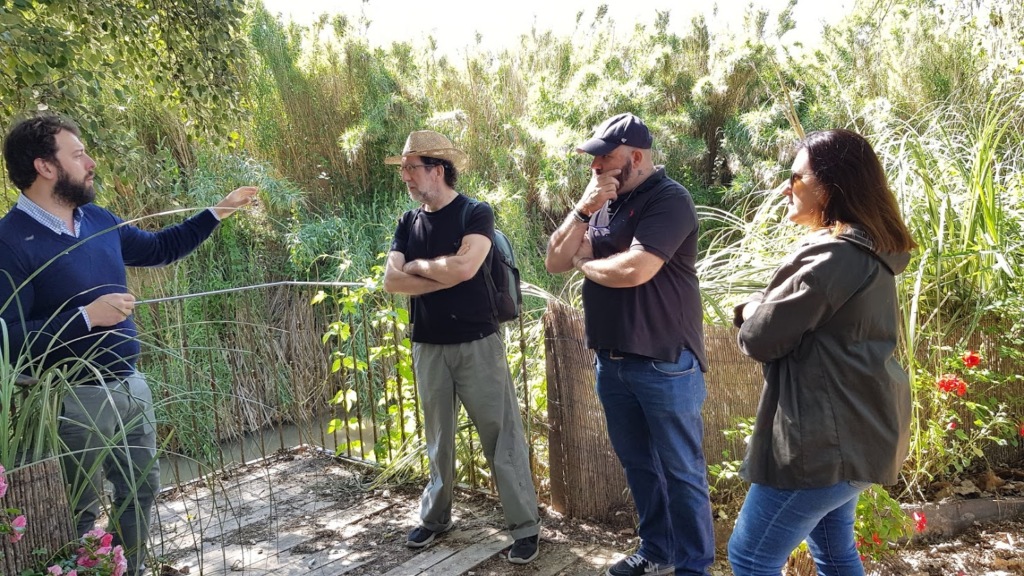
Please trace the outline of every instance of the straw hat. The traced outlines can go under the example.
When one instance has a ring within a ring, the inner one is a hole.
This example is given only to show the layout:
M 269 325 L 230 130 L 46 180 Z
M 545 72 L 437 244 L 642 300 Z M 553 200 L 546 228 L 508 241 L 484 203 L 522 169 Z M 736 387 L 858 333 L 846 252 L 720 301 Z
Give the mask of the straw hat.
M 384 164 L 401 164 L 403 157 L 408 155 L 423 156 L 450 161 L 458 171 L 462 171 L 467 164 L 468 158 L 466 154 L 455 148 L 445 136 L 433 131 L 424 130 L 411 132 L 408 137 L 401 155 L 388 157 L 384 159 Z

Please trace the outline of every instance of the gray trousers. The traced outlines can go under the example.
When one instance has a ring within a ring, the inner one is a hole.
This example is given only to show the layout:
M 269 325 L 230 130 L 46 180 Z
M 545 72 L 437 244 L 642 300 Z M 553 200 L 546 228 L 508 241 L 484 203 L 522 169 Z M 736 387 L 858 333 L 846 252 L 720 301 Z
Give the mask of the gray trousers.
M 455 439 L 460 401 L 477 429 L 484 453 L 494 476 L 508 529 L 515 540 L 539 534 L 539 517 L 536 491 L 533 485 L 523 424 L 502 341 L 497 333 L 469 343 L 445 345 L 413 343 L 414 368 L 422 408 L 429 461 L 430 477 L 421 499 L 421 518 L 423 526 L 434 531 L 444 530 L 450 525 L 456 476 Z
M 59 434 L 67 449 L 62 459 L 78 533 L 80 537 L 93 528 L 100 509 L 104 477 L 113 485 L 112 508 L 107 512 L 111 522 L 107 529 L 114 535 L 114 543 L 123 545 L 128 567 L 127 576 L 134 576 L 143 570 L 153 504 L 159 489 L 160 477 L 156 446 L 155 418 L 151 391 L 143 376 L 137 373 L 123 381 L 111 381 L 105 385 L 72 387 L 63 400 L 63 411 L 59 426 Z

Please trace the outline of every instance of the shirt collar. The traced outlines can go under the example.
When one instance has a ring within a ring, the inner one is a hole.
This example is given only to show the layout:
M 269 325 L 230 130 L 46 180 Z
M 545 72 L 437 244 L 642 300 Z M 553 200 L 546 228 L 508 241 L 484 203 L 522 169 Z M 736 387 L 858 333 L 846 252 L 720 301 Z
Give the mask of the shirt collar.
M 73 212 L 74 230 L 69 230 L 63 219 L 58 217 L 47 211 L 31 200 L 21 192 L 17 201 L 16 207 L 29 215 L 33 219 L 47 228 L 57 234 L 67 234 L 77 238 L 80 234 L 83 211 L 79 208 L 75 208 Z

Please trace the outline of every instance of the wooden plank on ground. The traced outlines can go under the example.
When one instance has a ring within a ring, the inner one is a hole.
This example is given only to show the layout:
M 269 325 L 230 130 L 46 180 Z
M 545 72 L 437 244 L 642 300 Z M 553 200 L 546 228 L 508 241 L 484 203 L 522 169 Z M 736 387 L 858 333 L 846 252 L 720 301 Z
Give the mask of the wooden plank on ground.
M 165 491 L 161 496 L 162 503 L 171 506 L 178 504 L 180 500 L 193 500 L 209 497 L 211 493 L 223 490 L 225 486 L 231 486 L 237 489 L 247 489 L 249 485 L 258 482 L 267 483 L 268 479 L 278 476 L 286 478 L 309 464 L 309 459 L 305 458 L 282 459 L 276 460 L 272 457 L 267 460 L 265 465 L 261 466 L 258 461 L 254 463 L 256 469 L 234 476 L 230 470 L 226 474 L 219 472 L 213 472 L 204 479 L 197 479 L 182 485 L 177 491 Z
M 276 515 L 273 510 L 261 517 L 249 516 L 239 519 L 229 519 L 217 518 L 207 525 L 207 531 L 191 534 L 186 530 L 173 540 L 165 539 L 161 541 L 161 546 L 152 548 L 159 555 L 167 554 L 177 550 L 195 548 L 197 536 L 200 540 L 201 549 L 203 556 L 213 554 L 219 557 L 221 548 L 227 549 L 231 546 L 217 540 L 229 533 L 227 527 L 236 532 L 250 530 L 255 538 L 268 531 L 275 534 L 296 521 L 291 516 L 283 515 Z M 301 516 L 308 513 L 315 513 L 325 507 L 322 502 L 315 501 L 289 508 L 287 512 Z M 279 552 L 282 548 L 277 544 L 275 551 Z M 267 522 L 273 522 L 268 527 Z
M 275 491 L 274 496 L 267 499 L 253 498 L 248 502 L 231 502 L 229 494 L 221 494 L 221 504 L 216 504 L 212 501 L 206 506 L 200 503 L 193 511 L 191 515 L 178 517 L 166 523 L 166 516 L 158 515 L 158 533 L 154 539 L 153 549 L 158 551 L 163 550 L 172 550 L 194 544 L 194 534 L 201 534 L 203 540 L 215 539 L 233 531 L 242 529 L 254 523 L 278 516 L 278 512 L 283 510 L 292 514 L 296 511 L 311 512 L 336 504 L 319 501 L 303 504 L 293 503 L 304 497 L 304 488 L 294 486 Z
M 431 567 L 440 563 L 459 552 L 458 549 L 449 547 L 444 545 L 433 545 L 428 548 L 420 552 L 404 563 L 387 572 L 382 576 L 418 576 Z
M 374 558 L 372 554 L 366 552 L 344 558 L 322 566 L 308 572 L 304 576 L 341 576 L 372 562 Z
M 338 512 L 326 522 L 328 526 L 336 526 L 341 529 L 327 529 L 337 532 L 336 538 L 339 542 L 328 549 L 310 553 L 295 552 L 295 545 L 286 548 L 279 546 L 275 554 L 267 558 L 258 567 L 262 569 L 274 571 L 275 574 L 320 574 L 325 570 L 332 571 L 342 566 L 354 564 L 355 560 L 351 557 L 360 557 L 365 555 L 351 549 L 341 541 L 357 535 L 366 529 L 361 522 L 367 518 L 374 516 L 392 507 L 393 503 L 374 501 L 364 508 L 351 508 Z M 337 563 L 334 567 L 325 569 L 325 565 Z M 366 564 L 366 561 L 359 561 L 358 565 Z M 296 520 L 284 520 L 284 524 Z M 321 518 L 321 522 L 327 519 Z
M 362 554 L 350 548 L 343 542 L 335 546 L 310 554 L 300 554 L 293 551 L 279 556 L 280 563 L 274 567 L 273 574 L 281 576 L 308 576 L 328 574 L 334 574 L 338 567 L 364 565 L 367 561 L 366 554 Z
M 626 556 L 626 554 L 619 550 L 613 550 L 605 548 L 597 548 L 590 551 L 588 556 L 583 557 L 586 563 L 603 574 L 604 570 Z
M 191 508 L 199 507 L 203 509 L 222 510 L 236 508 L 240 503 L 249 502 L 265 502 L 269 500 L 281 500 L 287 496 L 292 496 L 303 493 L 305 486 L 290 485 L 287 477 L 281 478 L 262 478 L 240 485 L 228 483 L 219 484 L 214 490 L 206 489 L 193 495 L 181 494 L 181 500 L 173 501 L 162 501 L 158 504 L 159 510 L 178 515 L 188 514 Z M 275 488 L 275 486 L 285 486 L 282 488 Z
M 267 568 L 272 558 L 276 557 L 280 550 L 285 550 L 312 539 L 309 534 L 289 533 L 282 533 L 273 541 L 258 542 L 251 545 L 231 545 L 216 547 L 211 555 L 204 550 L 202 572 L 203 576 L 217 576 L 234 572 L 245 571 Z M 191 567 L 198 568 L 198 563 L 193 560 Z M 268 568 L 273 569 L 273 565 Z
M 502 531 L 476 543 L 426 570 L 420 573 L 424 576 L 449 576 L 460 574 L 477 566 L 497 553 L 504 548 L 512 543 L 512 538 Z
M 493 538 L 499 531 L 494 528 L 476 528 L 472 529 L 455 529 L 438 537 L 438 542 L 421 551 L 404 563 L 387 572 L 384 576 L 417 576 L 458 554 L 463 547 L 461 544 L 474 542 Z
M 576 563 L 581 559 L 588 558 L 597 546 L 580 547 L 548 546 L 541 540 L 539 557 L 529 564 L 533 571 L 530 576 L 555 576 L 568 567 Z
M 394 502 L 371 500 L 361 503 L 357 506 L 338 511 L 322 518 L 325 529 L 341 532 L 341 538 L 346 539 L 351 537 L 364 530 L 354 525 L 393 508 L 400 503 Z M 357 531 L 352 532 L 353 528 Z

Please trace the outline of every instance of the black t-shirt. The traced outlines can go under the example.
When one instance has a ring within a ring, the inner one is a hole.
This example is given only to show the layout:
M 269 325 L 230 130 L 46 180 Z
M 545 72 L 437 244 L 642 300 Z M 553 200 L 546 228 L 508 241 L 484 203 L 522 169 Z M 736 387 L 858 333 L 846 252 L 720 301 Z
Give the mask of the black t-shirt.
M 476 341 L 498 331 L 498 322 L 494 317 L 487 285 L 479 269 L 473 278 L 449 288 L 426 294 L 411 297 L 412 341 L 436 344 L 452 344 Z M 452 202 L 436 212 L 427 212 L 419 208 L 408 211 L 400 218 L 390 250 L 404 254 L 406 262 L 455 254 L 458 250 L 465 234 L 481 234 L 494 242 L 494 218 L 492 210 L 488 204 L 480 202 L 471 210 L 463 229 L 463 211 L 469 199 L 460 193 Z
M 672 362 L 677 361 L 683 349 L 690 349 L 699 360 L 702 370 L 707 370 L 703 339 L 703 314 L 696 270 L 698 225 L 695 206 L 690 194 L 683 186 L 666 176 L 661 167 L 635 190 L 593 214 L 588 232 L 596 258 L 605 258 L 627 250 L 645 250 L 666 262 L 650 281 L 632 288 L 609 288 L 586 279 L 582 287 L 588 346 L 593 349 L 612 349 Z

